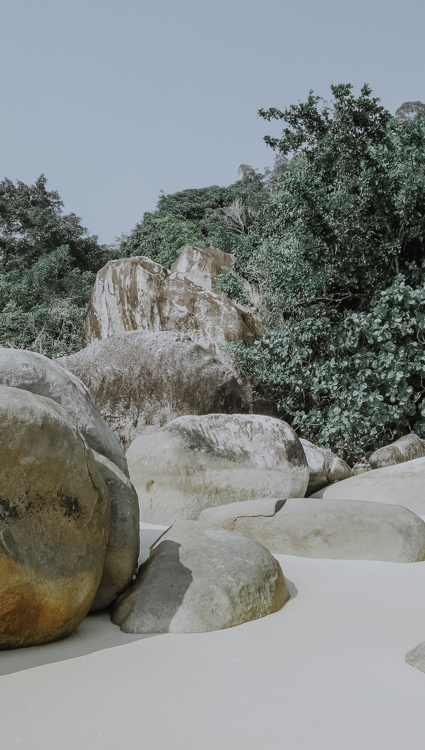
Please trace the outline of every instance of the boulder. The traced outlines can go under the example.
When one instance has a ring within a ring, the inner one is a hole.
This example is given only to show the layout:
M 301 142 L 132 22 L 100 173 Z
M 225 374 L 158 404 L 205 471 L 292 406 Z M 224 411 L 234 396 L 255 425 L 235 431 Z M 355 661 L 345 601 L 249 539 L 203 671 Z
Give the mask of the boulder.
M 401 463 L 419 458 L 425 457 L 425 441 L 411 433 L 400 438 L 394 442 L 377 450 L 370 455 L 369 462 L 372 469 L 381 468 Z
M 78 428 L 90 447 L 97 452 L 105 456 L 128 475 L 128 471 L 124 453 L 117 439 L 109 426 L 105 423 L 83 383 L 74 375 L 43 355 L 28 351 L 8 348 L 0 348 L 0 385 L 9 386 L 27 391 L 37 395 L 48 397 L 63 407 L 74 420 Z
M 411 461 L 363 473 L 329 486 L 313 494 L 311 497 L 342 500 L 355 499 L 401 505 L 420 515 L 425 515 L 425 458 L 420 458 Z
M 237 534 L 192 521 L 177 523 L 154 545 L 149 560 L 141 566 L 135 582 L 117 601 L 113 609 L 112 621 L 127 633 L 188 633 L 205 632 L 232 627 L 277 611 L 290 597 L 280 565 L 262 545 Z
M 155 425 L 160 426 L 180 416 L 188 414 L 199 415 L 211 413 L 235 413 L 248 411 L 248 403 L 235 375 L 200 346 L 181 334 L 170 332 L 132 331 L 95 342 L 79 352 L 60 360 L 60 364 L 82 380 L 87 387 L 102 415 L 126 448 L 148 426 Z
M 200 287 L 213 291 L 217 276 L 222 273 L 226 269 L 231 269 L 235 259 L 233 255 L 224 252 L 214 247 L 203 248 L 186 246 L 176 261 L 171 267 L 171 273 L 178 273 Z
M 134 257 L 110 261 L 97 275 L 84 325 L 86 345 L 107 337 L 133 330 L 168 331 L 183 333 L 208 350 L 210 354 L 220 357 L 220 347 L 228 342 L 241 341 L 250 344 L 258 337 L 262 329 L 262 325 L 249 309 L 234 302 L 223 295 L 197 285 L 180 273 L 172 273 L 155 262 L 144 257 Z
M 299 438 L 305 453 L 310 473 L 308 489 L 306 494 L 309 495 L 317 491 L 327 485 L 353 476 L 353 472 L 345 461 L 330 451 L 315 445 L 306 439 Z
M 408 652 L 405 657 L 405 661 L 410 665 L 416 668 L 425 673 L 425 642 L 422 642 Z
M 63 637 L 75 630 L 90 609 L 101 579 L 105 556 L 109 526 L 109 500 L 107 490 L 91 451 L 65 410 L 50 399 L 16 388 L 0 386 L 0 449 L 1 453 L 0 478 L 0 648 L 14 648 L 44 643 Z
M 199 521 L 243 534 L 259 541 L 273 553 L 315 558 L 365 560 L 377 560 L 402 563 L 416 562 L 425 560 L 425 522 L 414 513 L 401 506 L 355 500 L 322 500 L 309 498 L 287 499 L 289 500 L 264 499 L 207 509 L 200 514 Z
M 105 457 L 93 452 L 97 467 L 108 489 L 110 504 L 110 527 L 105 559 L 101 581 L 92 605 L 91 610 L 95 611 L 103 608 L 111 604 L 130 582 L 137 571 L 140 546 L 139 508 L 137 494 L 132 484 L 125 474 L 114 464 Z
M 186 246 L 176 261 L 171 268 L 171 273 L 178 273 L 184 276 L 195 284 L 209 290 L 214 290 L 217 276 L 228 270 L 232 269 L 235 260 L 235 256 L 213 247 L 209 247 L 205 248 Z M 257 308 L 260 303 L 260 295 L 259 288 L 255 285 L 243 279 L 243 290 L 245 296 L 253 307 Z
M 134 440 L 127 453 L 130 476 L 138 494 L 142 521 L 159 524 L 170 524 L 180 520 L 195 519 L 204 508 L 249 499 L 274 496 L 290 497 L 304 495 L 308 482 L 309 473 L 303 449 L 296 434 L 285 422 L 270 417 L 254 415 L 227 415 L 213 414 L 204 416 L 187 416 L 176 419 L 156 431 L 141 435 Z

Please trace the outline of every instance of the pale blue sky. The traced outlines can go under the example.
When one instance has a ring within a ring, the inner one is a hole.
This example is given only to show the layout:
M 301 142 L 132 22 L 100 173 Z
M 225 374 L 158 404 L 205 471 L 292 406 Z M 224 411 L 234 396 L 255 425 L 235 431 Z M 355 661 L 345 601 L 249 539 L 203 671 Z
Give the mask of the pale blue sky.
M 59 190 L 67 211 L 74 211 L 103 242 L 112 242 L 117 235 L 130 231 L 146 210 L 154 210 L 160 189 L 168 193 L 192 187 L 229 184 L 237 179 L 237 167 L 244 162 L 260 168 L 273 163 L 273 152 L 262 143 L 262 136 L 281 130 L 257 118 L 258 107 L 283 107 L 306 97 L 310 88 L 326 98 L 331 83 L 351 82 L 358 88 L 367 81 L 392 113 L 404 100 L 425 100 L 425 0 L 254 0 L 156 0 L 0 0 L 1 161 L 0 176 L 30 182 L 43 172 L 51 189 Z

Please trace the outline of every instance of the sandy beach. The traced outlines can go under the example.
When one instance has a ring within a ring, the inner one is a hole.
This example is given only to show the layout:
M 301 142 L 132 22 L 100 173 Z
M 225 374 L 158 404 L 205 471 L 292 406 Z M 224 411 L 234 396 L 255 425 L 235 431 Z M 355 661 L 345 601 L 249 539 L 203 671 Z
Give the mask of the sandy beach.
M 142 636 L 122 634 L 105 613 L 87 617 L 73 637 L 47 646 L 0 653 L 1 749 L 86 750 L 149 747 L 192 749 L 277 748 L 342 750 L 400 750 L 423 750 L 425 727 L 425 674 L 405 663 L 405 654 L 425 638 L 425 563 L 403 564 L 360 561 L 336 561 L 277 556 L 291 589 L 291 598 L 279 613 L 227 630 L 203 634 Z M 144 554 L 160 529 L 146 525 L 142 531 Z

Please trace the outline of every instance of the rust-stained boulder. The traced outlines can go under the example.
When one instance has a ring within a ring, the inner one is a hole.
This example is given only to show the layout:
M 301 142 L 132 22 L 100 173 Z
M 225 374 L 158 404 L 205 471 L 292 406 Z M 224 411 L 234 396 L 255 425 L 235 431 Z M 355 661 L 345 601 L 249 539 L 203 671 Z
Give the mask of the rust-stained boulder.
M 199 415 L 211 413 L 239 413 L 248 411 L 248 404 L 243 391 L 232 371 L 219 362 L 200 346 L 181 334 L 170 332 L 159 332 L 133 331 L 95 342 L 79 352 L 60 360 L 60 364 L 81 379 L 87 387 L 102 415 L 126 448 L 148 426 L 154 425 L 161 426 L 178 417 L 188 414 Z
M 285 422 L 270 417 L 255 415 L 229 415 L 214 414 L 203 416 L 187 416 L 176 419 L 156 431 L 142 434 L 133 441 L 127 453 L 130 476 L 138 494 L 142 521 L 160 524 L 170 524 L 180 520 L 196 519 L 204 508 L 263 497 L 284 497 L 303 496 L 308 486 L 309 472 L 303 449 L 297 435 Z
M 260 334 L 263 326 L 250 309 L 234 302 L 224 295 L 196 285 L 187 277 L 177 272 L 172 273 L 155 262 L 144 257 L 134 257 L 110 261 L 97 275 L 84 325 L 85 344 L 133 330 L 162 331 L 172 331 L 185 334 L 205 348 L 212 354 L 220 357 L 220 347 L 229 342 L 243 341 L 250 345 Z
M 40 354 L 30 351 L 8 348 L 0 348 L 0 385 L 9 386 L 50 398 L 64 408 L 69 415 L 75 422 L 90 448 L 105 456 L 114 463 L 128 476 L 128 471 L 125 457 L 122 449 L 115 435 L 102 418 L 86 388 L 81 381 L 70 372 L 65 370 L 57 363 Z
M 15 648 L 43 643 L 63 637 L 75 630 L 90 609 L 101 579 L 109 529 L 109 500 L 106 486 L 100 474 L 91 451 L 64 409 L 51 400 L 20 389 L 0 386 L 0 648 Z

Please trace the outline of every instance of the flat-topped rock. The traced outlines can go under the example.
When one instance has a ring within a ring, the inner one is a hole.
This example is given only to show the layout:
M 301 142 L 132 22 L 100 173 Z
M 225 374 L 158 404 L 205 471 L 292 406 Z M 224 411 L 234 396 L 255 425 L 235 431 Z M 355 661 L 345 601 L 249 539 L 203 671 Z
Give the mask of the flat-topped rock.
M 342 500 L 355 499 L 401 505 L 420 515 L 425 515 L 425 458 L 420 458 L 411 461 L 363 473 L 329 486 L 315 493 L 313 497 L 329 499 L 338 499 Z
M 217 248 L 213 247 L 202 248 L 198 247 L 186 246 L 183 250 L 178 258 L 171 267 L 171 273 L 178 273 L 184 276 L 198 286 L 213 291 L 217 276 L 222 273 L 224 269 L 231 269 L 236 257 Z
M 233 531 L 237 531 L 260 542 L 273 553 L 325 559 L 377 560 L 404 563 L 424 561 L 425 557 L 425 522 L 415 514 L 402 506 L 356 500 L 322 500 L 311 498 L 293 498 L 286 500 L 273 498 L 244 502 L 206 509 L 199 515 L 199 521 Z
M 130 476 L 138 494 L 142 521 L 166 525 L 184 519 L 196 519 L 204 508 L 250 499 L 278 496 L 286 497 L 303 495 L 307 489 L 309 474 L 306 458 L 297 435 L 285 422 L 274 418 L 256 415 L 229 415 L 214 414 L 203 416 L 187 416 L 176 419 L 156 431 L 141 435 L 134 440 L 127 453 Z
M 174 525 L 153 548 L 149 560 L 141 566 L 135 582 L 117 601 L 113 608 L 112 621 L 127 633 L 188 633 L 205 632 L 232 627 L 277 612 L 290 597 L 280 565 L 264 546 L 241 535 L 208 526 L 199 522 L 185 521 Z
M 232 371 L 214 358 L 203 348 L 184 335 L 172 332 L 131 331 L 94 342 L 79 352 L 60 360 L 61 366 L 68 369 L 84 382 L 102 415 L 126 448 L 148 426 L 160 426 L 186 414 L 199 415 L 211 413 L 241 413 L 248 411 L 248 403 L 241 387 Z

